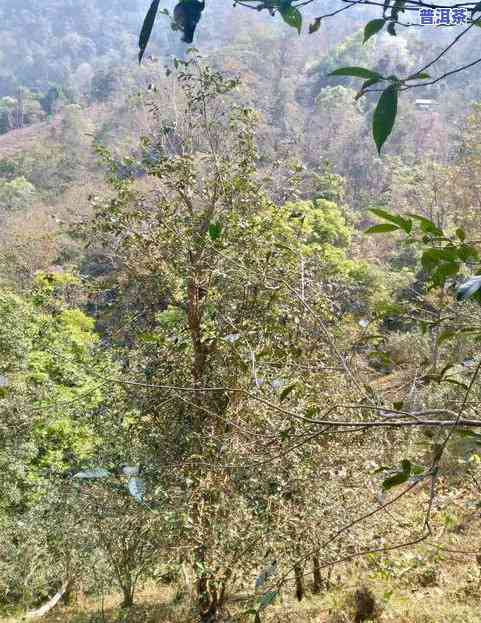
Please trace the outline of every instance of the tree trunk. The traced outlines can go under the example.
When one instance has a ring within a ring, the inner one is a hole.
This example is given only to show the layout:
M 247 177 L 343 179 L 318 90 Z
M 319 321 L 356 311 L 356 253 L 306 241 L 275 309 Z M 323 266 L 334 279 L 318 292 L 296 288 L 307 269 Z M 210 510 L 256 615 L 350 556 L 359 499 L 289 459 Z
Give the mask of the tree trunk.
M 319 555 L 314 553 L 312 560 L 313 572 L 313 586 L 312 590 L 314 594 L 320 594 L 323 586 L 322 576 L 321 575 Z
M 63 602 L 66 607 L 70 606 L 76 602 L 76 592 L 74 584 L 72 580 L 68 585 L 66 589 L 62 598 Z
M 122 585 L 123 600 L 121 606 L 121 608 L 129 608 L 133 606 L 134 600 L 134 591 L 133 587 L 129 584 L 125 585 Z
M 201 611 L 200 615 L 200 619 L 201 623 L 216 623 L 218 615 L 218 609 L 216 601 L 212 601 L 209 606 L 206 610 Z
M 297 564 L 294 568 L 295 575 L 296 593 L 296 597 L 298 601 L 302 601 L 305 595 L 305 591 L 303 571 L 302 567 Z
M 216 589 L 209 591 L 208 580 L 204 577 L 198 579 L 198 600 L 201 623 L 216 623 L 219 609 L 219 604 Z

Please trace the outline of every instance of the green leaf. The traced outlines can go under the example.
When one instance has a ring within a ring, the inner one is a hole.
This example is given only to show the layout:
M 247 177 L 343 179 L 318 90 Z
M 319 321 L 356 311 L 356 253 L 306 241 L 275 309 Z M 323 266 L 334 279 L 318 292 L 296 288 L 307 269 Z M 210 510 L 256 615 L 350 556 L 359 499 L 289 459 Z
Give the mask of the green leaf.
M 461 266 L 459 262 L 451 262 L 447 263 L 440 269 L 442 274 L 447 277 L 455 277 L 459 272 L 461 268 Z
M 369 39 L 371 37 L 380 31 L 384 26 L 385 20 L 381 18 L 379 19 L 374 19 L 367 23 L 364 29 L 364 36 L 363 43 L 366 43 Z
M 317 17 L 314 22 L 309 25 L 309 34 L 312 34 L 320 29 L 321 22 L 321 18 Z
M 425 470 L 423 466 L 415 464 L 412 464 L 408 459 L 403 459 L 401 462 L 401 470 L 395 474 L 389 477 L 383 481 L 383 489 L 386 491 L 394 487 L 404 483 L 413 475 L 421 475 Z
M 465 390 L 469 389 L 468 388 L 468 385 L 455 379 L 451 378 L 444 378 L 443 381 L 460 387 Z
M 466 237 L 465 232 L 462 228 L 457 228 L 455 234 L 456 232 L 456 235 L 459 239 L 463 243 Z
M 460 260 L 464 262 L 473 261 L 479 261 L 479 254 L 476 248 L 470 245 L 464 244 L 457 249 L 457 254 Z
M 470 279 L 464 283 L 458 288 L 457 292 L 456 297 L 458 301 L 463 301 L 469 298 L 475 294 L 480 290 L 481 286 L 481 276 L 477 276 Z
M 410 234 L 412 227 L 412 221 L 408 219 L 404 219 L 403 217 L 391 213 L 379 208 L 370 208 L 369 211 L 379 217 L 394 223 L 404 230 L 406 233 Z
M 457 333 L 456 331 L 452 330 L 446 330 L 442 331 L 438 338 L 438 345 L 454 337 Z
M 421 262 L 424 270 L 429 273 L 436 269 L 442 261 L 442 251 L 439 249 L 431 248 L 424 251 L 421 258 Z
M 441 250 L 442 256 L 443 259 L 448 262 L 453 262 L 457 260 L 458 258 L 458 250 L 456 246 L 452 245 L 448 245 Z
M 287 398 L 290 393 L 296 388 L 297 384 L 295 383 L 294 383 L 289 386 L 285 387 L 282 391 L 280 395 L 280 402 L 281 402 L 286 398 Z
M 450 369 L 454 367 L 454 364 L 446 364 L 439 374 L 441 380 L 443 378 Z
M 381 224 L 373 226 L 369 228 L 365 231 L 365 234 L 374 234 L 390 232 L 395 231 L 400 229 L 400 227 L 396 225 L 387 223 L 385 224 Z
M 421 73 L 415 74 L 406 79 L 407 80 L 417 80 L 430 79 L 431 77 L 428 73 L 424 72 L 419 72 Z
M 474 326 L 470 326 L 472 327 L 467 327 L 459 329 L 459 332 L 462 334 L 475 335 L 480 334 L 480 331 Z
M 282 17 L 284 21 L 289 25 L 297 30 L 300 36 L 302 25 L 302 15 L 300 11 L 296 8 L 290 5 L 282 4 L 279 10 Z
M 420 223 L 421 230 L 425 233 L 435 235 L 433 236 L 441 237 L 444 235 L 443 231 L 439 228 L 430 220 L 422 216 L 415 214 L 408 214 L 409 217 L 416 220 Z
M 284 442 L 288 440 L 290 435 L 290 429 L 280 430 L 279 436 L 282 442 Z
M 306 416 L 310 418 L 313 418 L 317 416 L 319 412 L 318 406 L 312 405 L 306 409 Z
M 209 235 L 212 241 L 218 240 L 221 234 L 222 228 L 221 224 L 217 223 L 211 223 L 209 226 Z
M 431 279 L 434 285 L 442 286 L 450 277 L 455 277 L 458 273 L 460 269 L 460 264 L 457 262 L 442 262 L 437 268 L 431 275 Z
M 397 113 L 398 93 L 398 85 L 392 84 L 384 90 L 380 97 L 373 116 L 373 135 L 379 155 L 383 145 L 388 137 L 391 133 L 393 128 Z
M 404 483 L 408 480 L 409 476 L 409 472 L 402 471 L 397 473 L 394 475 L 384 480 L 382 486 L 385 491 L 387 491 L 394 487 Z
M 399 224 L 399 218 L 398 216 L 380 208 L 369 208 L 369 212 L 371 212 L 380 218 Z
M 420 475 L 424 473 L 426 471 L 425 470 L 424 466 L 416 464 L 411 464 L 411 475 Z
M 160 0 L 153 0 L 149 9 L 145 17 L 139 38 L 139 53 L 138 58 L 139 64 L 141 63 L 143 56 L 148 44 L 150 38 L 157 13 L 159 5 Z
M 376 474 L 392 470 L 392 466 L 382 465 L 376 469 L 371 473 Z
M 345 67 L 334 70 L 327 76 L 348 76 L 361 78 L 368 79 L 376 79 L 377 81 L 383 79 L 383 76 L 380 74 L 371 70 L 359 67 Z

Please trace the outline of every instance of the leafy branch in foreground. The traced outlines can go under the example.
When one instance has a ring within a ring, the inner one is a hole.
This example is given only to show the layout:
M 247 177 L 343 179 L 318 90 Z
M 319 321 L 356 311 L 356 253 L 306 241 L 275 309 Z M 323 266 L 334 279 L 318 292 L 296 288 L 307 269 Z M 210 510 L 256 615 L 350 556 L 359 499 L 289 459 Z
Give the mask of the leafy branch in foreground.
M 476 275 L 466 280 L 459 280 L 463 267 L 471 271 L 481 272 L 480 255 L 474 243 L 470 243 L 466 238 L 466 233 L 462 228 L 458 228 L 452 233 L 448 233 L 430 219 L 417 214 L 408 214 L 401 216 L 379 208 L 372 208 L 371 212 L 386 222 L 367 229 L 366 234 L 376 234 L 396 231 L 407 235 L 406 244 L 419 244 L 422 249 L 421 262 L 423 270 L 427 275 L 431 287 L 443 288 L 450 285 L 456 287 L 456 297 L 460 302 L 472 298 L 481 304 L 481 276 Z
M 377 72 L 361 67 L 344 67 L 331 72 L 328 76 L 338 76 L 362 78 L 365 80 L 355 98 L 358 99 L 370 90 L 370 88 L 381 82 L 387 82 L 390 84 L 383 89 L 373 114 L 372 131 L 374 140 L 379 154 L 383 145 L 392 132 L 396 118 L 398 109 L 398 98 L 399 92 L 407 87 L 412 80 L 420 80 L 427 79 L 431 76 L 424 72 L 416 74 L 405 79 L 401 79 L 394 75 L 385 77 Z
M 372 131 L 378 154 L 391 133 L 396 119 L 398 106 L 398 96 L 400 91 L 417 87 L 432 85 L 453 74 L 469 69 L 481 62 L 481 58 L 448 71 L 433 80 L 427 70 L 448 52 L 475 26 L 480 26 L 481 3 L 472 2 L 462 5 L 464 20 L 457 25 L 468 24 L 453 40 L 450 44 L 433 59 L 412 75 L 402 78 L 393 75 L 385 77 L 368 69 L 357 67 L 344 67 L 332 72 L 330 76 L 347 76 L 365 79 L 356 97 L 358 98 L 370 91 L 372 87 L 383 81 L 390 83 L 382 91 L 373 115 Z M 139 62 L 141 62 L 152 32 L 157 14 L 162 13 L 171 19 L 171 29 L 183 31 L 182 41 L 191 43 L 197 26 L 201 18 L 206 3 L 195 0 L 180 0 L 175 7 L 172 17 L 167 9 L 159 10 L 159 0 L 153 0 L 144 20 L 139 39 Z M 403 16 L 407 16 L 424 8 L 433 12 L 438 8 L 447 9 L 446 5 L 434 4 L 421 0 L 387 0 L 382 4 L 374 0 L 365 0 L 361 4 L 382 7 L 382 17 L 370 20 L 364 27 L 364 44 L 385 28 L 391 36 L 396 36 L 396 26 L 408 27 L 419 26 L 418 20 L 406 22 Z M 238 5 L 260 12 L 266 9 L 274 18 L 278 13 L 283 21 L 301 34 L 303 25 L 302 7 L 313 5 L 320 0 L 234 0 L 234 6 Z M 309 25 L 308 31 L 311 35 L 319 30 L 323 19 L 337 15 L 345 10 L 357 8 L 360 2 L 348 2 L 346 6 L 318 17 Z

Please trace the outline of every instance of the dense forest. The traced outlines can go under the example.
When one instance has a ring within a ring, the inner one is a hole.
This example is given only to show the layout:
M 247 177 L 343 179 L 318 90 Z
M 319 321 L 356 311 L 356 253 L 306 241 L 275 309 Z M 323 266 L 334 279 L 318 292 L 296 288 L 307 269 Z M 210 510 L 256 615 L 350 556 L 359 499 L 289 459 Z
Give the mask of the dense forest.
M 477 69 L 451 70 L 476 64 L 477 10 L 464 38 L 456 26 L 402 28 L 404 2 L 370 3 L 342 12 L 343 0 L 261 3 L 208 0 L 191 38 L 173 5 L 161 4 L 147 47 L 144 21 L 150 2 L 137 0 L 0 0 L 0 621 L 200 623 L 473 623 L 481 621 L 481 348 L 481 85 Z

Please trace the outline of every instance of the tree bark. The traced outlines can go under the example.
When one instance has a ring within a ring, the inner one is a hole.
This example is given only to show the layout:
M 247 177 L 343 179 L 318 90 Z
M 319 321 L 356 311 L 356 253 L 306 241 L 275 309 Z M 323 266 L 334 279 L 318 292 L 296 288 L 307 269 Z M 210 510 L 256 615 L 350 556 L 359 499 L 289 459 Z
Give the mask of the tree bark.
M 312 590 L 314 594 L 320 594 L 321 592 L 323 583 L 321 573 L 320 566 L 320 562 L 318 554 L 314 554 L 312 559 L 313 573 L 313 586 Z
M 73 581 L 71 581 L 68 585 L 62 598 L 63 603 L 67 606 L 71 606 L 76 600 L 76 596 L 75 585 Z
M 134 594 L 135 590 L 133 584 L 128 582 L 120 587 L 122 588 L 123 600 L 120 608 L 129 608 L 133 606 L 134 602 Z
M 202 577 L 198 579 L 198 601 L 200 613 L 200 619 L 201 623 L 215 623 L 218 614 L 219 606 L 216 588 L 209 590 L 209 583 L 207 577 Z
M 298 601 L 302 601 L 305 595 L 305 589 L 303 573 L 303 569 L 298 564 L 294 568 L 295 577 L 296 591 L 296 597 Z

